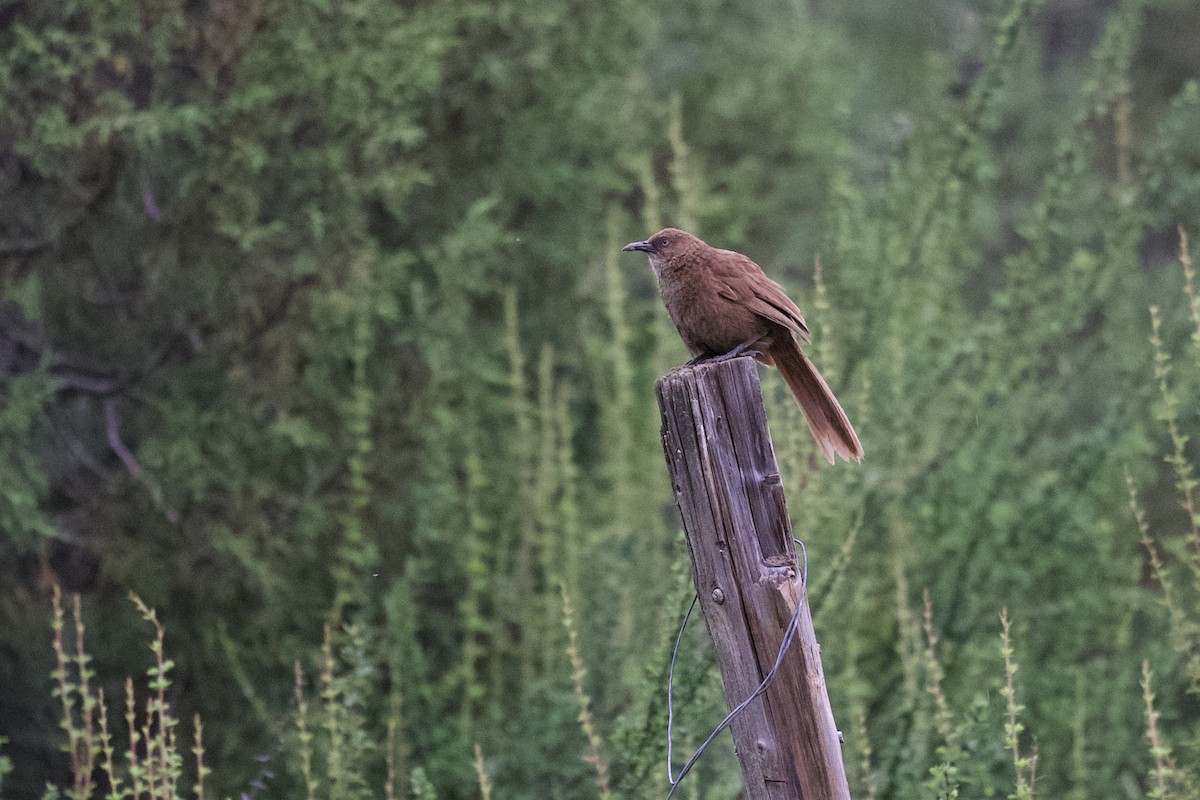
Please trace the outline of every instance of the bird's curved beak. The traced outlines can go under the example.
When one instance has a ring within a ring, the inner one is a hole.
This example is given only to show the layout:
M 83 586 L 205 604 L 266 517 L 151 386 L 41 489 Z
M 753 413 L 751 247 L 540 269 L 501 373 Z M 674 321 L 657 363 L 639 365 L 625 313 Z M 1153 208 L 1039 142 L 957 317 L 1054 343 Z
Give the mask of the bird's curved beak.
M 625 245 L 622 249 L 623 252 L 632 251 L 637 251 L 652 252 L 653 249 L 649 242 L 645 241 L 636 241 Z

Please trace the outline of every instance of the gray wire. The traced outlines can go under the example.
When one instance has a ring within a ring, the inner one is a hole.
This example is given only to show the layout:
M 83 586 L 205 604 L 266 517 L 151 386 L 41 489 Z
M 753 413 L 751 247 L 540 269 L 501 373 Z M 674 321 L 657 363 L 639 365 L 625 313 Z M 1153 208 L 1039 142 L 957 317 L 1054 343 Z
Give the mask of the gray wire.
M 672 734 L 673 724 L 673 679 L 675 664 L 681 640 L 689 620 L 698 601 L 698 595 L 694 595 L 678 632 L 673 651 L 669 671 L 667 700 L 668 710 L 667 733 L 667 762 L 668 782 L 673 786 L 678 782 L 672 775 L 673 751 L 673 738 Z

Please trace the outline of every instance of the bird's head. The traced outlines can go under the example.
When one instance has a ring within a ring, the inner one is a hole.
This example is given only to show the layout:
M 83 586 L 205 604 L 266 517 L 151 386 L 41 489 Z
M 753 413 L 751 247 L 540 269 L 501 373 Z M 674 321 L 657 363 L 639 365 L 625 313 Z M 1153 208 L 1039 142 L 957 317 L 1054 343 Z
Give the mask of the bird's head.
M 703 246 L 703 242 L 691 234 L 675 228 L 665 228 L 643 241 L 631 242 L 623 247 L 622 251 L 642 251 L 648 254 L 652 264 L 666 262 L 699 246 Z

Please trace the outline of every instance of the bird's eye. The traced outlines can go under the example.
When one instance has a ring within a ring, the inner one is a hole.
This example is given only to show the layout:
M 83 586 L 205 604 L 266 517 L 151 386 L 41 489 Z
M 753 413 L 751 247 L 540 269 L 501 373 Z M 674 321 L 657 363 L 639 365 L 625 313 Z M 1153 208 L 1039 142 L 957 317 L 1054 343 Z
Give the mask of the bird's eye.
M 665 238 L 660 238 L 654 242 L 655 249 L 660 249 L 664 247 L 668 244 L 668 240 Z

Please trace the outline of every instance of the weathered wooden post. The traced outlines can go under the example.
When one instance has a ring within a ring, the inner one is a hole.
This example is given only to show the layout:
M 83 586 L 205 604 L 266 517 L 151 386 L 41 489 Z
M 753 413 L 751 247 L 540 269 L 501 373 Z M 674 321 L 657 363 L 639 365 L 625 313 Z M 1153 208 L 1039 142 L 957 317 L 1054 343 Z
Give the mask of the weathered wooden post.
M 717 652 L 726 703 L 732 708 L 752 693 L 775 663 L 783 635 L 797 605 L 801 603 L 795 640 L 768 690 L 732 722 L 731 728 L 744 779 L 747 800 L 850 800 L 838 733 L 828 699 L 820 657 L 795 550 L 781 482 L 766 422 L 755 361 L 747 357 L 679 369 L 659 379 L 657 386 L 664 449 L 691 556 L 694 581 L 705 620 Z

